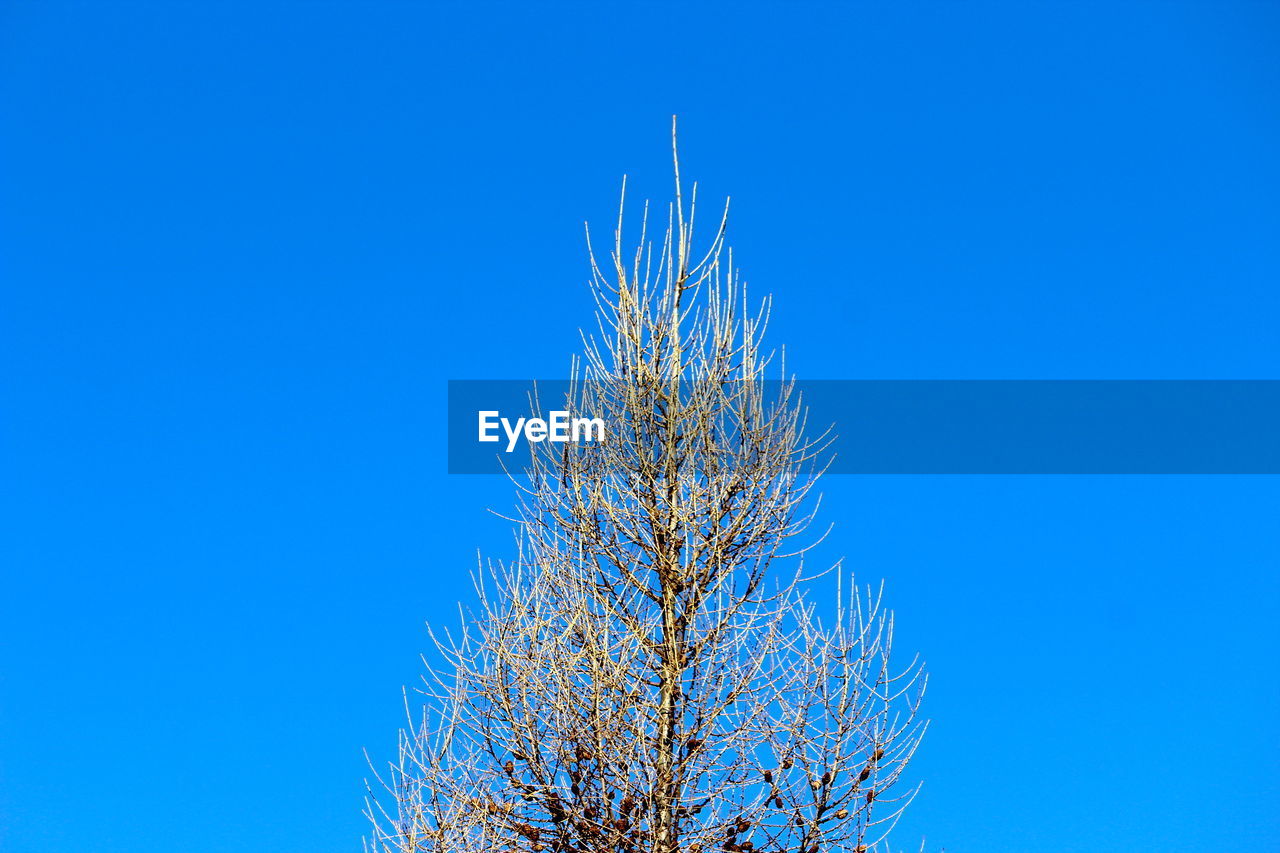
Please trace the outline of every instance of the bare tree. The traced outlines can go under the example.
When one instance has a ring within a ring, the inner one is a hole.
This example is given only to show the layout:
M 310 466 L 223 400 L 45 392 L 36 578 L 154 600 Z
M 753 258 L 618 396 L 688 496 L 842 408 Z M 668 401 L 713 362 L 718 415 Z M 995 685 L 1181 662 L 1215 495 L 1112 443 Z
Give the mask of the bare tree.
M 809 527 L 817 501 L 808 495 L 823 466 L 821 439 L 807 440 L 801 403 L 790 382 L 765 382 L 770 359 L 761 348 L 769 303 L 752 313 L 724 238 L 728 205 L 705 252 L 693 255 L 696 184 L 686 209 L 676 161 L 675 196 L 659 246 L 649 241 L 647 204 L 637 249 L 624 255 L 622 209 L 606 266 L 590 251 L 599 330 L 584 335 L 585 356 L 574 364 L 569 406 L 605 419 L 610 431 L 604 443 L 535 444 L 519 502 L 520 553 L 511 563 L 490 565 L 478 576 L 479 609 L 465 618 L 460 634 L 434 635 L 438 662 L 427 667 L 424 708 L 401 734 L 398 760 L 375 775 L 382 789 L 367 800 L 373 831 L 365 846 L 380 853 L 561 853 L 870 851 L 876 849 L 916 790 L 897 784 L 925 729 L 917 714 L 925 679 L 920 664 L 890 669 L 893 616 L 881 607 L 879 593 L 851 585 L 824 622 L 806 596 L 804 553 L 815 543 L 789 545 Z

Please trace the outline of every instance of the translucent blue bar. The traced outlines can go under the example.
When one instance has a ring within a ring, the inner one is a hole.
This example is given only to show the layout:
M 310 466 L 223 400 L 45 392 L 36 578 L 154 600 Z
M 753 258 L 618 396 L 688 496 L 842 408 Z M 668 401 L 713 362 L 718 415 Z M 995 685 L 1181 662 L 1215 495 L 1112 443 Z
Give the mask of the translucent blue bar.
M 796 380 L 794 392 L 808 411 L 808 434 L 815 437 L 830 427 L 831 474 L 1280 474 L 1280 380 L 1069 380 L 1065 381 L 979 380 Z M 562 380 L 458 380 L 449 382 L 449 473 L 501 474 L 503 464 L 518 470 L 528 458 L 527 445 L 505 453 L 506 441 L 479 443 L 476 413 L 496 410 L 513 420 L 562 408 L 568 383 Z M 776 398 L 780 383 L 766 382 L 765 400 Z M 529 403 L 535 386 L 540 399 L 536 413 Z

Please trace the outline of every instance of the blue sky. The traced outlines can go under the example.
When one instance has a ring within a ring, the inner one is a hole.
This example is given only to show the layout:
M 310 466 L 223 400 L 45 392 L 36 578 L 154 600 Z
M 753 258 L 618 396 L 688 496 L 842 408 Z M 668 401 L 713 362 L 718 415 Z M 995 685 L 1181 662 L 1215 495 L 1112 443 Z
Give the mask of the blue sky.
M 358 850 L 364 749 L 387 756 L 399 721 L 400 685 L 415 680 L 426 620 L 453 620 L 477 553 L 510 554 L 509 526 L 484 511 L 510 505 L 510 488 L 497 478 L 445 476 L 443 412 L 446 379 L 561 376 L 590 313 L 581 222 L 608 229 L 624 171 L 636 197 L 666 198 L 669 115 L 681 115 L 684 169 L 710 200 L 733 194 L 732 243 L 755 291 L 776 296 L 772 336 L 808 378 L 1280 378 L 1280 9 L 1268 3 L 747 4 L 107 3 L 5 2 L 0 8 L 0 845 L 7 853 Z M 1277 630 L 1280 484 L 1275 477 L 840 477 L 827 482 L 823 517 L 838 526 L 822 552 L 888 588 L 902 648 L 930 661 L 932 730 L 916 765 L 926 785 L 897 839 L 957 851 L 1276 850 L 1280 845 L 1280 634 Z

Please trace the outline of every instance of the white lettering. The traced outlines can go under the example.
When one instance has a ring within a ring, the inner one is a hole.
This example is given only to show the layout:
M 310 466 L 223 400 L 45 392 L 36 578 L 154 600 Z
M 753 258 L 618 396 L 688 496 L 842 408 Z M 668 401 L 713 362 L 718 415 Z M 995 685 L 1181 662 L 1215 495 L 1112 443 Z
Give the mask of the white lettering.
M 505 451 L 512 453 L 522 435 L 527 442 L 538 443 L 545 441 L 559 442 L 604 441 L 606 423 L 600 418 L 570 418 L 568 411 L 555 410 L 549 413 L 549 418 L 518 418 L 513 421 L 503 417 L 495 410 L 478 411 L 478 442 L 496 442 L 500 440 L 496 430 L 500 426 L 507 439 Z
M 574 418 L 572 424 L 572 438 L 573 442 L 586 441 L 604 441 L 605 425 L 603 419 L 598 418 Z M 595 435 L 591 435 L 594 429 Z
M 499 415 L 499 411 L 478 411 L 479 429 L 479 436 L 478 440 L 481 442 L 497 442 L 499 437 L 495 434 L 490 434 L 490 430 L 496 428 L 499 424 L 493 419 Z
M 549 439 L 554 442 L 563 442 L 569 440 L 569 421 L 568 412 L 564 411 L 554 411 L 550 413 L 550 432 Z
M 519 437 L 522 428 L 525 422 L 524 418 L 518 418 L 513 429 L 507 419 L 502 417 L 501 422 L 509 440 L 506 452 L 512 452 Z

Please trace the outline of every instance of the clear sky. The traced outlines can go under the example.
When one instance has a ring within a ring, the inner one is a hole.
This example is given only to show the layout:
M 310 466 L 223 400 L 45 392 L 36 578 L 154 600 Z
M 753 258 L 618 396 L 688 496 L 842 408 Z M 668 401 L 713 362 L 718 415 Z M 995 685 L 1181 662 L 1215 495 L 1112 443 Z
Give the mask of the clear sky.
M 685 170 L 710 201 L 732 193 L 735 255 L 756 292 L 777 299 L 772 336 L 799 375 L 815 378 L 1280 378 L 1280 6 L 1266 2 L 711 4 L 187 3 L 0 2 L 0 847 L 5 853 L 355 851 L 362 831 L 363 748 L 388 757 L 400 717 L 400 686 L 415 679 L 427 621 L 452 621 L 477 554 L 510 555 L 509 525 L 484 512 L 510 506 L 510 488 L 497 478 L 446 476 L 442 429 L 446 379 L 562 376 L 589 312 L 582 220 L 607 233 L 624 171 L 637 197 L 667 197 L 669 115 L 681 115 Z M 838 525 L 822 554 L 845 556 L 862 581 L 886 580 L 903 650 L 929 659 L 932 729 L 915 767 L 926 784 L 897 841 L 956 851 L 1280 850 L 1279 479 L 1272 477 L 839 477 L 827 482 L 824 518 Z

